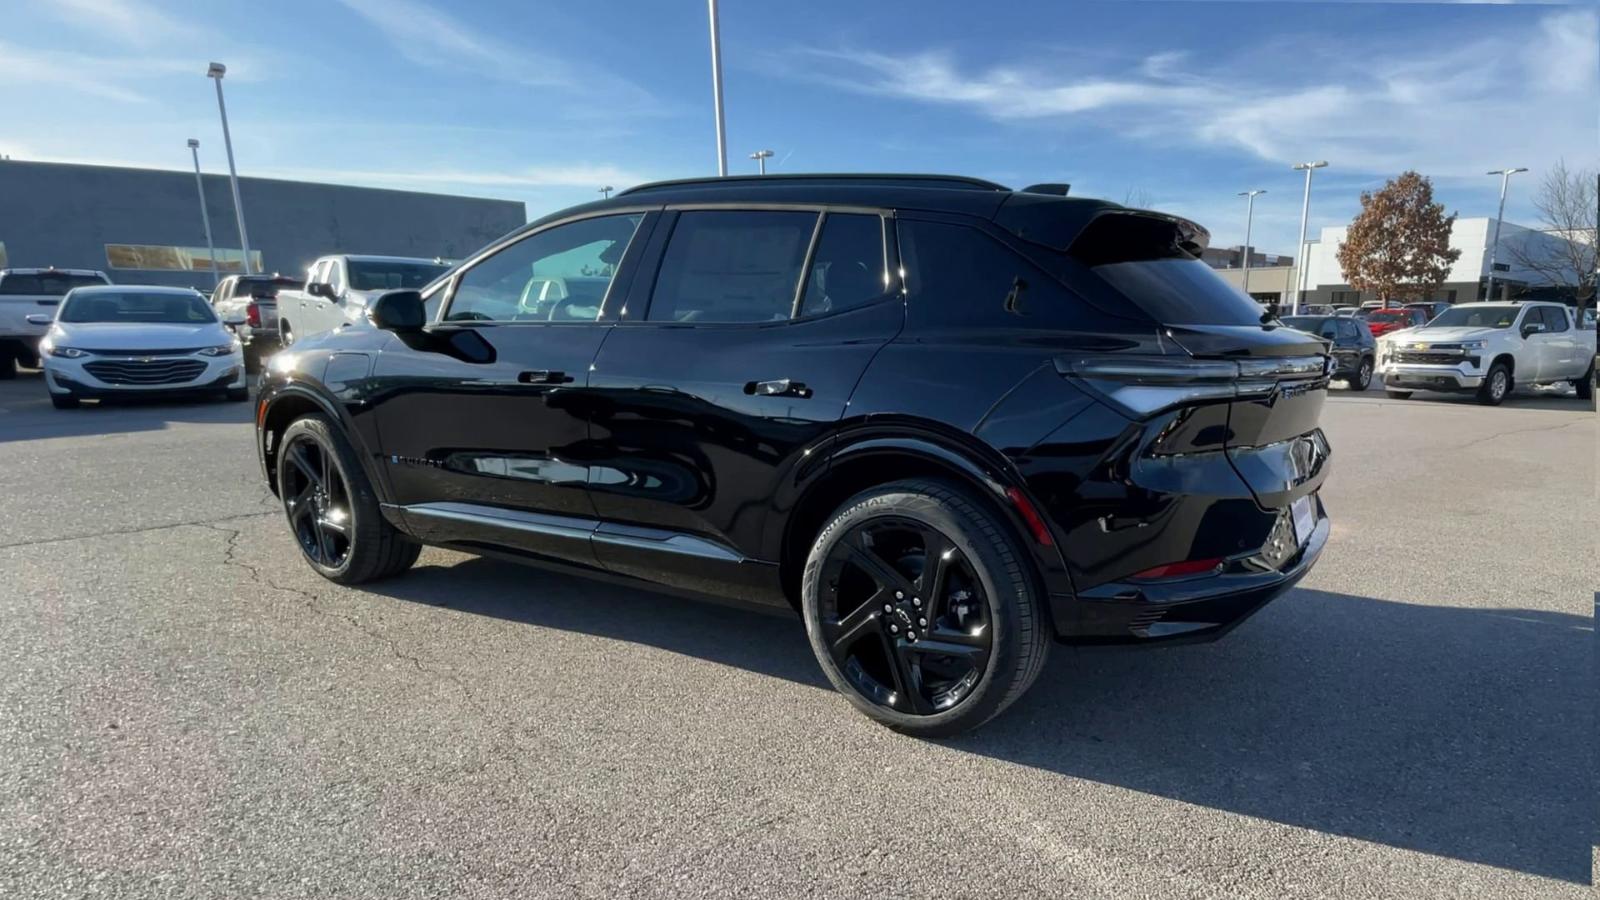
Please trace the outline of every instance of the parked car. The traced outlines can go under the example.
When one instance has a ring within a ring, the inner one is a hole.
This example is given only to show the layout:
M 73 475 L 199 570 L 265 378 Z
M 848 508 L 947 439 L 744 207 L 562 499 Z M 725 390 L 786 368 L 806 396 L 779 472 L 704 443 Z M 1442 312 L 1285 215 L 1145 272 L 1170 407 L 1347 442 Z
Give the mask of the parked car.
M 1365 317 L 1365 321 L 1372 335 L 1376 337 L 1401 329 L 1418 327 L 1426 323 L 1427 317 L 1423 310 L 1409 307 L 1390 307 L 1370 310 Z
M 366 322 L 366 307 L 370 298 L 386 290 L 423 288 L 450 268 L 443 260 L 402 257 L 345 254 L 321 257 L 309 268 L 303 289 L 281 293 L 278 305 L 281 343 L 289 345 L 299 338 Z
M 1333 314 L 1340 316 L 1358 316 L 1363 312 L 1361 307 L 1346 305 L 1341 305 L 1333 307 Z
M 109 284 L 110 280 L 103 272 L 83 269 L 61 269 L 51 268 L 18 268 L 0 269 L 0 380 L 15 378 L 18 364 L 36 368 L 39 364 L 38 344 L 47 327 L 32 323 L 32 318 L 52 313 L 67 292 L 79 286 Z
M 1552 384 L 1571 381 L 1581 399 L 1592 397 L 1595 348 L 1595 333 L 1578 327 L 1571 308 L 1558 303 L 1513 301 L 1457 304 L 1422 327 L 1381 339 L 1379 369 L 1389 396 L 1403 400 L 1417 390 L 1475 392 L 1482 403 L 1496 405 L 1504 401 L 1517 384 Z
M 1426 318 L 1424 324 L 1451 307 L 1453 304 L 1442 301 L 1421 301 L 1405 304 L 1405 308 L 1421 310 Z
M 1324 316 L 1334 314 L 1334 307 L 1326 304 L 1305 304 L 1300 307 L 1298 315 L 1307 316 Z
M 46 387 L 53 405 L 60 410 L 77 407 L 81 400 L 138 395 L 216 394 L 238 402 L 248 398 L 240 341 L 217 316 L 204 295 L 193 289 L 136 285 L 78 287 L 69 292 L 53 315 L 30 314 L 29 322 L 47 331 L 39 345 Z
M 1372 332 L 1361 319 L 1347 316 L 1292 316 L 1281 319 L 1282 324 L 1317 336 L 1327 342 L 1335 367 L 1331 378 L 1345 381 L 1348 388 L 1364 391 L 1370 387 L 1376 363 L 1377 344 Z
M 279 294 L 302 290 L 305 282 L 289 276 L 260 274 L 256 275 L 231 275 L 221 281 L 211 295 L 211 304 L 223 321 L 242 321 L 233 329 L 241 341 L 247 368 L 254 372 L 261 360 L 280 346 L 278 316 Z
M 404 572 L 426 543 L 800 612 L 823 672 L 859 710 L 890 727 L 927 736 L 972 728 L 1002 711 L 1038 677 L 1051 641 L 1150 644 L 1217 638 L 1300 578 L 1321 552 L 1330 528 L 1317 496 L 1330 450 L 1317 424 L 1331 362 L 1316 337 L 1260 321 L 1260 309 L 1196 258 L 1209 235 L 1187 220 L 1095 200 L 1015 191 L 954 176 L 772 176 L 655 183 L 543 218 L 480 251 L 424 291 L 389 291 L 370 307 L 372 324 L 298 342 L 264 373 L 257 422 L 260 462 L 307 563 L 331 581 L 356 584 Z M 545 306 L 533 301 L 552 280 L 594 278 L 606 284 Z

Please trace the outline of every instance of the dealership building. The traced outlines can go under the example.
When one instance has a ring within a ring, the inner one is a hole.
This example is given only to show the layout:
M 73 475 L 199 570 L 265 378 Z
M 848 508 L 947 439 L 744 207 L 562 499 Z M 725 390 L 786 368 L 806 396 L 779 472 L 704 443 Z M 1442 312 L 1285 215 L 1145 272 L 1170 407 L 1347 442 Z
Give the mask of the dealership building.
M 1462 251 L 1440 287 L 1424 296 L 1411 299 L 1463 302 L 1485 299 L 1484 292 L 1490 271 L 1495 221 L 1492 217 L 1458 218 L 1451 229 L 1450 247 Z M 1494 254 L 1495 295 L 1499 298 L 1514 297 L 1525 290 L 1552 287 L 1549 277 L 1518 264 L 1518 258 L 1564 259 L 1567 237 L 1502 221 L 1498 254 Z M 1337 258 L 1339 245 L 1347 239 L 1348 226 L 1326 227 L 1306 245 L 1303 304 L 1357 305 L 1378 299 L 1373 292 L 1358 292 L 1346 280 Z M 1248 273 L 1248 293 L 1258 301 L 1287 303 L 1294 295 L 1294 286 L 1301 273 L 1291 260 L 1256 268 L 1259 254 L 1252 256 L 1252 266 Z M 1244 290 L 1246 274 L 1239 264 L 1238 254 L 1230 250 L 1209 260 L 1224 280 Z
M 116 283 L 162 284 L 210 289 L 213 279 L 194 172 L 7 160 L 0 160 L 0 266 L 101 269 Z M 523 202 L 250 177 L 237 180 L 255 270 L 300 275 L 317 256 L 335 253 L 374 254 L 455 259 L 468 254 L 527 221 Z M 218 268 L 224 274 L 241 271 L 243 255 L 229 178 L 224 175 L 204 175 L 203 184 Z

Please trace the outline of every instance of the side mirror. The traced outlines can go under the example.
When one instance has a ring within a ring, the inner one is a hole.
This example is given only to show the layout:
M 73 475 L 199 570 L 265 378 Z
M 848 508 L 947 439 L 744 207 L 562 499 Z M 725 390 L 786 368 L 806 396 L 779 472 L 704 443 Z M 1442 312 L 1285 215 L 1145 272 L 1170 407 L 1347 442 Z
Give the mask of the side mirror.
M 1542 333 L 1546 330 L 1544 323 L 1527 323 L 1522 328 L 1522 336 L 1525 338 L 1533 334 Z
M 243 316 L 232 316 L 223 319 L 223 324 L 228 327 L 235 328 L 247 324 L 247 318 Z
M 309 295 L 329 299 L 333 299 L 333 293 L 329 284 L 318 282 L 312 282 L 307 284 L 306 291 Z
M 368 317 L 375 327 L 398 333 L 416 332 L 422 329 L 427 318 L 421 293 L 415 290 L 391 290 L 379 295 L 368 307 Z
M 52 324 L 54 320 L 53 316 L 46 314 L 29 314 L 24 318 L 28 324 L 39 326 L 48 326 Z

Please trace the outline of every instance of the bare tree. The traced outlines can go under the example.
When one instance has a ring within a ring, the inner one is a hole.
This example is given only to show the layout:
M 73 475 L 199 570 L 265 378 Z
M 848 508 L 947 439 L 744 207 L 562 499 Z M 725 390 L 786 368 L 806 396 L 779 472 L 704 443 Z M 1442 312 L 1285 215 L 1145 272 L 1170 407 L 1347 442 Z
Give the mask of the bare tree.
M 1150 209 L 1154 203 L 1154 199 L 1148 191 L 1141 187 L 1131 187 L 1126 191 L 1122 206 L 1138 209 Z
M 1505 247 L 1508 256 L 1519 266 L 1537 273 L 1551 283 L 1575 289 L 1576 297 L 1586 303 L 1593 303 L 1596 288 L 1597 215 L 1600 211 L 1600 174 L 1593 170 L 1571 170 L 1562 159 L 1547 171 L 1534 199 L 1541 229 L 1562 240 L 1552 241 L 1516 241 Z

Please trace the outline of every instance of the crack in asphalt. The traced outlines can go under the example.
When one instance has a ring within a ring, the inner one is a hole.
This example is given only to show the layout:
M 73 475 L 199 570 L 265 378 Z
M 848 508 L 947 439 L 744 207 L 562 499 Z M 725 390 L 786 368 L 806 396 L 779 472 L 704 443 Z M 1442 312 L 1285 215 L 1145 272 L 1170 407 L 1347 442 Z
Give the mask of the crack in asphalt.
M 1569 422 L 1557 425 L 1518 429 L 1510 429 L 1494 433 L 1465 443 L 1456 448 L 1458 451 L 1501 438 L 1524 434 L 1552 431 L 1583 425 L 1592 426 L 1596 423 L 1592 420 L 1585 421 Z
M 209 519 L 200 519 L 83 534 L 41 538 L 4 544 L 0 544 L 0 550 L 85 540 L 145 533 L 177 528 L 198 526 L 207 528 L 213 524 L 261 517 L 275 514 L 276 510 L 250 513 L 244 513 Z

